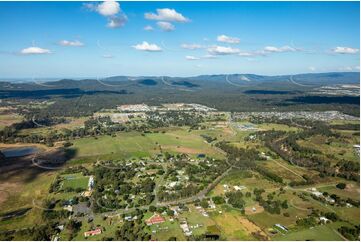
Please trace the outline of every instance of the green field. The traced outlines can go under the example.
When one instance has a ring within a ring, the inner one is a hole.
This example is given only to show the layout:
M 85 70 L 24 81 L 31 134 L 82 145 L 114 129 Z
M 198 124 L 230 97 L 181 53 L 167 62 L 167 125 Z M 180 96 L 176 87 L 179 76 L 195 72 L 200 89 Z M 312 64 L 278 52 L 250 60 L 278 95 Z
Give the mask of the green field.
M 106 155 L 110 156 L 127 158 L 151 156 L 158 153 L 166 151 L 172 153 L 186 153 L 195 156 L 199 154 L 205 154 L 219 158 L 223 156 L 219 152 L 204 141 L 199 135 L 190 133 L 184 129 L 177 129 L 163 133 L 149 133 L 142 135 L 138 132 L 118 133 L 116 137 L 107 136 L 103 136 L 96 138 L 86 138 L 75 140 L 73 146 L 77 151 L 77 157 L 98 156 L 102 156 Z
M 68 174 L 60 176 L 65 180 L 62 183 L 62 187 L 63 189 L 70 188 L 76 189 L 78 188 L 87 189 L 88 186 L 89 178 L 88 176 L 84 176 L 80 173 L 75 173 L 71 174 Z
M 345 240 L 329 225 L 321 225 L 311 228 L 309 228 L 296 231 L 295 232 L 291 231 L 283 235 L 280 234 L 272 238 L 274 240 L 289 241 L 302 240 L 331 241 L 340 241 Z

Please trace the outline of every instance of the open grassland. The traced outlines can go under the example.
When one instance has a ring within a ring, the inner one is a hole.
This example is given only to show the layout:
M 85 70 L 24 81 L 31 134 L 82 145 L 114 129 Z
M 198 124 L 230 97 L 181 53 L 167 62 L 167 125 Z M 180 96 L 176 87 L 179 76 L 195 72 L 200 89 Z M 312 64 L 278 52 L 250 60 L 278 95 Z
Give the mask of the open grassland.
M 7 126 L 11 126 L 9 125 L 20 122 L 23 120 L 23 117 L 20 115 L 13 113 L 9 114 L 0 114 L 0 130 Z
M 184 235 L 182 230 L 181 230 L 179 222 L 176 220 L 172 221 L 174 222 L 169 221 L 169 218 L 166 218 L 167 221 L 159 225 L 153 225 L 149 226 L 149 230 L 152 235 L 152 240 L 161 241 L 165 241 L 172 237 L 176 237 L 179 240 L 186 240 L 186 238 Z M 157 231 L 155 233 L 151 232 L 153 231 Z
M 203 138 L 198 135 L 190 133 L 184 129 L 178 129 L 165 132 L 142 134 L 138 132 L 118 133 L 116 137 L 107 136 L 103 136 L 96 138 L 85 138 L 74 141 L 74 147 L 77 151 L 77 157 L 111 155 L 125 158 L 151 156 L 160 152 L 179 153 L 186 153 L 195 156 L 199 154 L 207 154 L 207 155 L 219 158 L 223 157 L 223 155 L 204 141 Z
M 344 189 L 339 189 L 334 185 L 324 186 L 318 190 L 322 191 L 320 192 L 327 192 L 330 194 L 335 194 L 339 196 L 344 199 L 350 198 L 356 200 L 358 200 L 360 196 L 360 187 L 358 183 L 344 180 L 346 181 L 343 182 L 346 184 L 346 188 Z
M 87 189 L 89 180 L 89 178 L 88 176 L 84 176 L 80 173 L 73 173 L 75 174 L 70 174 L 62 175 L 62 178 L 64 178 L 64 180 L 62 183 L 62 187 L 63 189 L 70 188 L 76 189 L 78 188 Z
M 76 118 L 70 117 L 72 118 L 67 118 L 66 122 L 64 123 L 59 124 L 52 126 L 53 129 L 58 130 L 67 129 L 72 130 L 76 128 L 78 128 L 84 126 L 84 122 L 88 119 L 90 118 L 86 117 L 82 117 Z
M 107 217 L 109 218 L 104 219 L 104 217 L 100 215 L 95 215 L 93 221 L 89 223 L 85 217 L 81 220 L 82 222 L 82 226 L 79 232 L 78 232 L 73 240 L 80 241 L 88 240 L 92 241 L 101 240 L 106 237 L 114 237 L 115 232 L 122 226 L 122 219 L 119 217 L 111 217 L 113 218 Z M 93 229 L 91 228 L 102 228 L 102 234 L 98 235 L 87 237 L 84 236 L 84 232 L 91 230 Z M 61 241 L 62 240 L 68 240 L 69 238 L 69 231 L 65 230 L 60 234 Z
M 304 168 L 292 165 L 289 163 L 280 158 L 278 159 L 270 159 L 266 161 L 261 163 L 261 167 L 262 166 L 268 169 L 268 170 L 281 177 L 287 182 L 294 181 L 303 181 L 302 175 L 308 174 L 307 175 L 313 174 L 317 174 L 317 172 L 315 171 L 310 171 Z
M 55 178 L 56 174 L 53 172 L 48 172 L 39 174 L 35 178 L 30 181 L 25 182 L 20 178 L 10 181 L 11 185 L 7 186 L 7 183 L 2 183 L 1 186 L 8 190 L 9 195 L 4 202 L 0 204 L 0 209 L 1 213 L 9 212 L 23 208 L 32 208 L 26 215 L 21 217 L 9 220 L 0 221 L 0 230 L 8 230 L 20 228 L 25 227 L 30 227 L 36 224 L 42 224 L 42 220 L 41 215 L 42 211 L 40 208 L 34 207 L 34 203 L 41 207 L 42 203 L 47 196 L 50 185 Z
M 79 118 L 68 118 L 67 117 L 66 122 L 50 126 L 45 127 L 41 126 L 35 128 L 29 129 L 23 129 L 19 131 L 19 134 L 24 135 L 38 134 L 42 134 L 44 135 L 49 134 L 53 132 L 60 133 L 64 133 L 65 129 L 72 130 L 84 126 L 84 122 L 89 118 L 87 117 L 81 117 Z
M 248 191 L 252 193 L 255 188 L 262 188 L 268 191 L 273 191 L 277 190 L 281 187 L 276 183 L 266 179 L 259 174 L 255 172 L 244 171 L 238 170 L 234 170 L 221 180 L 221 181 L 210 193 L 211 196 L 224 195 L 227 191 L 224 186 L 228 186 L 231 191 L 234 186 L 245 186 L 245 189 L 242 190 L 243 193 Z M 256 203 L 251 203 L 254 204 Z
M 300 140 L 296 142 L 301 145 L 309 148 L 316 149 L 320 151 L 324 154 L 329 154 L 335 156 L 339 160 L 345 159 L 352 161 L 359 162 L 359 158 L 354 149 L 353 145 L 359 144 L 359 137 L 351 137 L 351 139 L 344 140 L 333 138 L 328 140 L 325 136 L 317 135 L 305 140 Z
M 255 240 L 251 233 L 261 230 L 257 226 L 249 221 L 237 211 L 232 209 L 228 209 L 221 214 L 217 213 L 212 213 L 211 217 L 214 221 L 217 227 L 221 232 L 222 238 L 227 238 L 227 240 Z
M 291 241 L 299 240 L 318 241 L 340 241 L 344 240 L 338 232 L 330 225 L 321 225 L 311 228 L 307 228 L 295 231 L 290 231 L 287 233 L 283 235 L 279 234 L 271 239 L 274 239 L 272 240 Z

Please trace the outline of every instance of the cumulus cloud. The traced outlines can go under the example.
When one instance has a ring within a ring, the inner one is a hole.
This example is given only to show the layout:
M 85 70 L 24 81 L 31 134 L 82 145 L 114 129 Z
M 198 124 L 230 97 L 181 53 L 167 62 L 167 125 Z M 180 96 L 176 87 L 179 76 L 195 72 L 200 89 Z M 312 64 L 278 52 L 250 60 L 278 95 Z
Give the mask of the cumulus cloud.
M 183 44 L 182 43 L 181 48 L 185 49 L 194 50 L 204 48 L 204 46 L 197 44 Z
M 107 27 L 112 28 L 118 28 L 124 26 L 127 21 L 127 17 L 122 11 L 119 3 L 113 0 L 109 0 L 98 4 L 92 3 L 88 3 L 84 4 L 85 8 L 90 9 L 88 10 L 96 12 L 105 17 L 107 17 L 108 23 L 107 22 Z
M 170 32 L 174 30 L 175 30 L 175 26 L 172 24 L 168 22 L 162 21 L 158 21 L 160 22 L 157 22 L 158 27 L 164 31 L 166 32 Z
M 220 35 L 217 37 L 217 41 L 220 42 L 228 43 L 232 44 L 236 44 L 240 43 L 240 39 L 235 37 L 232 37 L 224 35 Z
M 144 16 L 146 19 L 151 20 L 163 21 L 176 22 L 189 22 L 190 20 L 182 15 L 181 13 L 176 12 L 176 10 L 174 9 L 164 8 L 162 9 L 157 9 L 156 12 L 158 13 L 145 13 Z
M 120 4 L 118 2 L 114 1 L 105 1 L 102 3 L 97 5 L 97 10 L 99 13 L 100 14 L 104 16 L 112 16 L 120 12 Z
M 116 16 L 109 17 L 107 25 L 107 27 L 112 28 L 118 28 L 124 26 L 127 21 L 127 16 L 123 14 L 120 14 Z
M 47 54 L 51 54 L 52 52 L 48 49 L 41 48 L 39 47 L 27 47 L 29 48 L 25 48 L 20 51 L 21 54 L 26 55 L 32 55 Z
M 163 50 L 157 45 L 155 44 L 149 44 L 148 42 L 144 41 L 140 44 L 139 44 L 132 46 L 134 49 L 142 51 L 154 52 L 158 52 Z
M 199 57 L 191 56 L 187 55 L 189 56 L 185 56 L 186 60 L 200 60 L 200 58 Z
M 334 54 L 335 53 L 342 54 L 355 54 L 359 52 L 359 49 L 348 47 L 337 47 L 333 49 Z
M 84 43 L 81 42 L 77 40 L 73 41 L 65 40 L 60 40 L 58 44 L 62 46 L 67 46 L 80 47 L 84 46 Z
M 239 53 L 241 51 L 237 48 L 228 47 L 222 46 L 213 46 L 207 49 L 207 50 L 210 54 L 215 55 L 230 55 Z
M 278 47 L 270 46 L 266 46 L 264 49 L 265 52 L 274 53 L 289 52 L 293 52 L 298 50 L 298 49 L 288 46 Z
M 153 31 L 154 30 L 152 26 L 148 25 L 143 28 L 145 31 Z

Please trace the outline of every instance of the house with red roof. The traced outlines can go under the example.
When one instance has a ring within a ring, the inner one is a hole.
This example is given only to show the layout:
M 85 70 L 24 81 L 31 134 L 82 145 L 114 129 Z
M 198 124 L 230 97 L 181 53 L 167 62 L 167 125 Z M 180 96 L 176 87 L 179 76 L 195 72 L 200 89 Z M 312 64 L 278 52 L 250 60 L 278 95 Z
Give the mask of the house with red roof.
M 97 228 L 97 229 L 84 232 L 84 236 L 87 237 L 101 234 L 102 232 L 100 228 Z
M 146 219 L 146 224 L 149 226 L 155 224 L 157 224 L 165 222 L 165 220 L 162 216 L 158 214 L 154 214 L 154 215 L 147 220 Z

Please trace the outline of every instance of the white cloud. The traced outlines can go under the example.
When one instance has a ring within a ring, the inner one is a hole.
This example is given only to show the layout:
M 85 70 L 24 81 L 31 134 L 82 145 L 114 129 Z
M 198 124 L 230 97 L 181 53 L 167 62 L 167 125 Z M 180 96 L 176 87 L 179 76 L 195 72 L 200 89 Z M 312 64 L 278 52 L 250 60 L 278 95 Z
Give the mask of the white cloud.
M 168 22 L 162 21 L 158 22 L 157 23 L 158 27 L 164 31 L 169 32 L 173 31 L 174 29 L 175 31 L 175 26 L 172 24 Z
M 185 56 L 186 60 L 200 60 L 200 58 L 199 57 L 191 56 Z
M 192 50 L 204 48 L 204 46 L 197 44 L 183 44 L 182 43 L 181 48 L 186 49 Z
M 185 22 L 189 22 L 190 20 L 182 15 L 181 13 L 176 12 L 176 10 L 174 9 L 165 8 L 163 9 L 157 9 L 156 12 L 158 13 L 145 13 L 144 16 L 146 19 L 151 20 L 164 21 Z
M 311 71 L 316 71 L 316 68 L 312 66 L 310 66 L 309 69 Z
M 127 21 L 127 17 L 126 15 L 121 13 L 122 14 L 116 15 L 118 16 L 113 16 L 108 19 L 108 22 L 107 27 L 112 28 L 118 28 L 124 26 Z
M 79 47 L 84 46 L 84 43 L 81 42 L 77 40 L 73 41 L 65 40 L 60 40 L 58 44 L 62 46 L 68 46 Z
M 153 31 L 154 30 L 152 26 L 148 25 L 144 27 L 144 30 L 147 31 Z
M 201 58 L 208 59 L 213 59 L 218 58 L 214 55 L 210 54 L 207 54 L 205 55 Z
M 288 52 L 293 52 L 298 50 L 298 49 L 288 46 L 278 47 L 270 46 L 266 46 L 264 49 L 265 52 L 275 53 Z
M 163 50 L 157 45 L 155 44 L 149 44 L 148 42 L 144 41 L 140 44 L 139 44 L 132 46 L 134 49 L 142 51 L 154 52 L 158 52 Z
M 352 71 L 359 71 L 360 69 L 360 67 L 358 66 L 343 66 L 345 67 L 341 67 L 340 66 L 339 71 L 351 72 Z
M 240 52 L 240 50 L 236 48 L 221 46 L 213 46 L 207 49 L 207 50 L 210 54 L 215 55 L 229 55 L 236 54 Z
M 109 0 L 103 2 L 99 4 L 91 3 L 85 3 L 83 6 L 91 11 L 94 11 L 98 13 L 103 16 L 107 17 L 108 23 L 107 22 L 107 27 L 112 28 L 118 28 L 124 26 L 127 21 L 127 17 L 122 11 L 119 3 L 113 0 Z
M 108 1 L 104 1 L 103 3 L 99 4 L 98 4 L 96 9 L 98 13 L 104 16 L 111 16 L 115 15 L 120 12 L 120 5 L 119 3 L 115 1 L 110 0 Z
M 217 37 L 217 41 L 220 42 L 228 43 L 232 44 L 236 44 L 240 43 L 240 39 L 235 37 L 232 37 L 224 35 L 220 35 Z
M 46 54 L 51 54 L 52 52 L 48 49 L 46 49 L 38 47 L 27 47 L 29 48 L 25 48 L 20 51 L 21 54 L 25 55 L 29 55 Z
M 255 53 L 247 52 L 241 52 L 237 54 L 242 57 L 246 57 L 255 56 Z
M 359 49 L 348 47 L 337 47 L 333 49 L 333 52 L 341 54 L 355 54 L 359 52 Z

